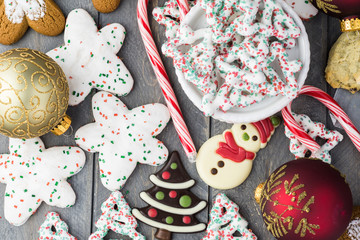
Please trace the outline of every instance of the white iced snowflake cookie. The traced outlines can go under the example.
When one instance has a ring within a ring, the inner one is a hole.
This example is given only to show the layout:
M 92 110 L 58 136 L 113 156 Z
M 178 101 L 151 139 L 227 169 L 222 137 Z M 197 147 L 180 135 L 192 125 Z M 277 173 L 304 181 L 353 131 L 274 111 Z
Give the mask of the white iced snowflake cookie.
M 110 24 L 98 30 L 95 22 L 91 16 L 83 9 L 75 9 L 69 15 L 66 21 L 66 25 L 64 38 L 65 44 L 46 53 L 55 60 L 60 65 L 68 79 L 70 92 L 69 105 L 76 105 L 83 101 L 93 88 L 110 92 L 119 96 L 127 95 L 131 91 L 133 84 L 133 80 L 127 68 L 116 54 L 117 54 L 122 46 L 126 33 L 123 26 L 116 23 Z
M 5 13 L 8 18 L 11 22 L 15 24 L 17 23 L 21 23 L 26 14 L 26 17 L 33 21 L 36 21 L 44 17 L 46 10 L 46 5 L 44 0 L 4 0 L 5 8 Z
M 60 217 L 58 213 L 54 212 L 48 212 L 46 216 L 46 219 L 39 229 L 39 236 L 38 240 L 76 240 L 76 238 L 70 234 L 68 232 L 68 226 Z
M 275 130 L 274 126 L 278 126 L 279 122 L 279 118 L 266 119 L 258 122 L 247 124 L 234 124 L 231 129 L 226 130 L 222 135 L 217 135 L 211 138 L 203 144 L 198 153 L 196 164 L 197 170 L 200 176 L 205 183 L 214 188 L 221 189 L 230 189 L 242 184 L 251 172 L 253 161 L 256 156 L 256 152 L 265 147 Z
M 337 131 L 333 130 L 328 130 L 323 123 L 311 120 L 307 115 L 302 114 L 298 114 L 292 113 L 296 121 L 302 129 L 303 129 L 307 132 L 309 136 L 315 140 L 318 137 L 327 140 L 326 143 L 321 146 L 316 152 L 312 152 L 310 157 L 320 159 L 327 163 L 331 163 L 331 159 L 330 150 L 334 148 L 339 142 L 343 140 L 343 135 Z M 285 125 L 285 134 L 290 140 L 290 144 L 289 148 L 292 154 L 297 158 L 303 158 L 309 150 L 305 145 L 301 143 L 291 131 Z
M 299 16 L 301 18 L 305 20 L 307 20 L 317 15 L 318 11 L 311 3 L 311 1 L 307 0 L 285 0 L 286 3 L 293 8 L 293 9 Z
M 170 119 L 170 115 L 168 109 L 162 104 L 150 104 L 142 106 L 129 110 L 118 98 L 111 94 L 106 92 L 98 92 L 92 99 L 93 114 L 96 121 L 82 127 L 76 132 L 75 137 L 76 143 L 84 149 L 90 152 L 99 152 L 100 177 L 104 186 L 111 191 L 119 190 L 125 183 L 137 165 L 139 163 L 157 166 L 165 162 L 168 156 L 168 151 L 164 144 L 155 138 L 163 130 Z
M 103 239 L 107 234 L 109 230 L 111 230 L 119 234 L 128 236 L 134 240 L 145 240 L 145 237 L 143 235 L 136 231 L 137 226 L 137 222 L 135 218 L 131 213 L 131 209 L 120 191 L 116 191 L 111 193 L 110 197 L 101 205 L 102 214 L 98 220 L 95 225 L 97 229 L 95 232 L 90 235 L 89 240 L 96 240 Z
M 70 177 L 78 173 L 82 168 L 85 162 L 85 154 L 80 148 L 67 146 L 65 147 L 54 147 L 46 149 L 43 142 L 40 138 L 36 138 L 24 140 L 10 138 L 9 143 L 10 154 L 4 154 L 0 155 L 0 182 L 7 184 L 5 192 L 4 213 L 7 220 L 12 224 L 18 226 L 24 224 L 31 215 L 35 213 L 40 204 L 44 201 L 49 205 L 63 208 L 72 206 L 75 202 L 76 197 L 74 192 L 67 180 Z

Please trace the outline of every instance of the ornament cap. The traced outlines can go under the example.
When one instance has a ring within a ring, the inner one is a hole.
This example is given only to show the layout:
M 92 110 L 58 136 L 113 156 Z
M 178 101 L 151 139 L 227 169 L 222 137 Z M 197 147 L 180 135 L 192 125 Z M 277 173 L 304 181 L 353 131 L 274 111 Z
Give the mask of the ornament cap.
M 355 31 L 360 30 L 360 19 L 358 18 L 353 18 L 351 19 L 345 19 L 341 20 L 341 31 L 344 32 Z
M 59 136 L 63 134 L 68 130 L 70 126 L 72 121 L 70 117 L 66 114 L 65 115 L 60 122 L 55 128 L 50 131 L 57 136 Z
M 264 189 L 265 183 L 263 182 L 264 183 L 260 183 L 255 190 L 254 195 L 254 197 L 257 203 L 260 204 L 260 201 L 263 189 Z

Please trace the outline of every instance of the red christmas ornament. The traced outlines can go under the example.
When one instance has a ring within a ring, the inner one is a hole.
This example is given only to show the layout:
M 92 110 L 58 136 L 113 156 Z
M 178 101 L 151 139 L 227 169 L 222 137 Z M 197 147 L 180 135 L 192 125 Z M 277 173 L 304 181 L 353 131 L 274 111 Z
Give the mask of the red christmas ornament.
M 359 21 L 360 13 L 360 0 L 310 0 L 315 7 L 322 11 L 326 14 L 341 19 L 341 25 L 342 31 L 349 31 L 360 30 L 360 19 Z
M 262 213 L 263 218 L 268 230 L 278 239 L 287 240 L 301 239 L 306 240 L 337 240 L 346 229 L 349 223 L 351 217 L 353 204 L 352 199 L 352 195 L 349 187 L 341 173 L 329 164 L 325 163 L 320 160 L 303 158 L 286 163 L 273 172 L 263 185 L 259 186 L 255 193 L 255 197 L 259 203 Z

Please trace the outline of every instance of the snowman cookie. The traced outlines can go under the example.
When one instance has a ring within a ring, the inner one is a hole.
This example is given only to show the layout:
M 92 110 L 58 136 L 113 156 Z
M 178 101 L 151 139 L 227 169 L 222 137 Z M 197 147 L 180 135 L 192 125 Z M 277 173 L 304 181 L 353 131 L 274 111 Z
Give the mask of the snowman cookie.
M 217 135 L 211 138 L 203 144 L 199 151 L 196 162 L 197 171 L 204 182 L 210 186 L 217 189 L 230 189 L 242 184 L 251 172 L 253 161 L 256 156 L 256 152 L 265 147 L 274 132 L 280 121 L 278 117 L 272 117 L 254 123 L 246 124 L 234 124 L 231 129 L 226 130 L 222 135 Z

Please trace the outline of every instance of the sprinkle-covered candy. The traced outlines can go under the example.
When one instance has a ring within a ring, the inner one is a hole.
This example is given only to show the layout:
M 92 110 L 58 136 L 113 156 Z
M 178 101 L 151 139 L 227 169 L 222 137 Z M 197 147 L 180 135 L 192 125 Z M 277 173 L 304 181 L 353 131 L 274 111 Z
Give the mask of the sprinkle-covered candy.
M 46 216 L 46 219 L 39 229 L 39 236 L 38 240 L 78 240 L 68 232 L 68 226 L 60 217 L 58 213 L 54 212 L 48 212 Z
M 143 235 L 136 231 L 137 225 L 136 219 L 132 216 L 130 207 L 123 196 L 120 191 L 114 191 L 110 196 L 101 206 L 102 214 L 98 220 L 95 225 L 97 229 L 89 238 L 89 240 L 99 240 L 104 238 L 107 234 L 109 230 L 111 230 L 119 234 L 128 236 L 134 240 L 145 240 L 145 237 Z M 156 214 L 155 212 L 151 214 Z
M 239 210 L 239 206 L 233 202 L 224 194 L 217 194 L 215 201 L 210 213 L 210 220 L 207 229 L 207 235 L 201 240 L 221 240 L 238 239 L 238 238 L 233 236 L 234 232 L 239 232 L 241 237 L 239 239 L 246 240 L 256 240 L 257 238 L 253 232 L 247 228 L 248 222 L 240 215 Z

